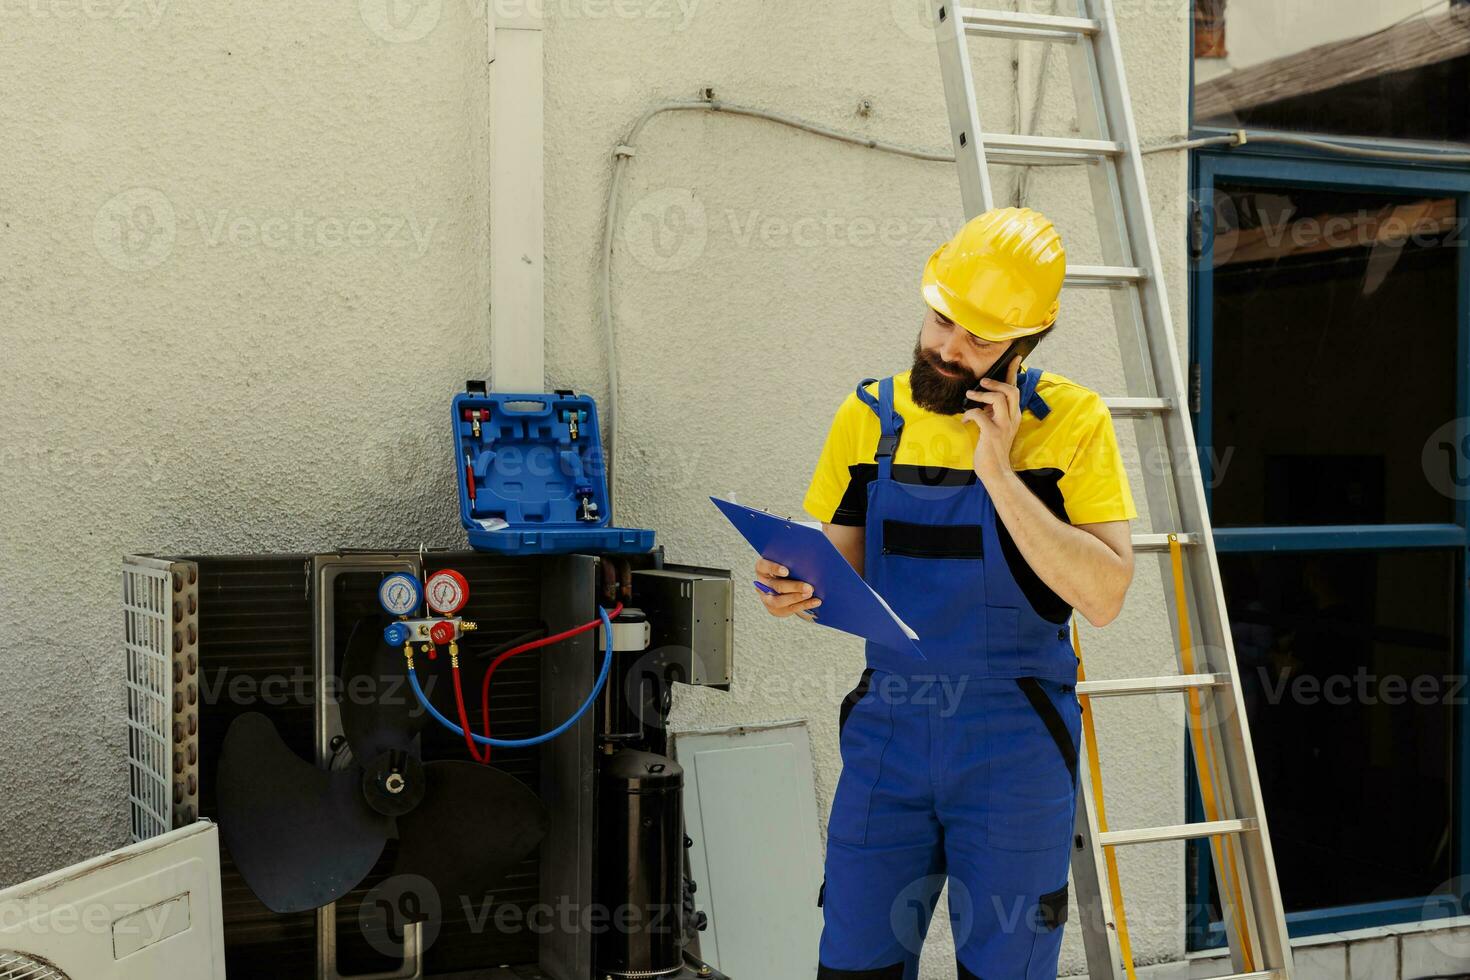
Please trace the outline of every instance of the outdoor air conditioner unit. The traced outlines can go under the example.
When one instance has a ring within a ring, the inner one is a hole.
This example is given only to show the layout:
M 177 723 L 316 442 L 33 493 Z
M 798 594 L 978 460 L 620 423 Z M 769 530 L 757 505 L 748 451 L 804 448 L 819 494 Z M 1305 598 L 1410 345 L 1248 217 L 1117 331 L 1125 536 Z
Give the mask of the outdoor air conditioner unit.
M 217 827 L 206 820 L 193 824 L 0 891 L 0 977 L 30 980 L 223 980 L 226 976 L 221 914 L 221 891 Z
M 441 908 L 431 937 L 427 925 L 403 924 L 385 940 L 371 924 L 378 886 L 393 877 L 393 840 L 363 883 L 329 905 L 297 912 L 272 912 L 249 888 L 226 844 L 221 849 L 225 956 L 232 977 L 272 976 L 286 980 L 401 980 L 454 975 L 555 980 L 588 980 L 596 974 L 597 937 L 586 929 L 536 929 L 535 910 L 586 909 L 596 905 L 598 768 L 619 745 L 664 752 L 662 723 L 642 708 L 667 704 L 667 684 L 655 682 L 661 698 L 639 697 L 628 707 L 626 669 L 727 689 L 730 682 L 730 573 L 665 565 L 661 550 L 635 556 L 552 555 L 504 556 L 479 552 L 380 550 L 314 554 L 124 558 L 123 571 L 133 835 L 141 840 L 201 817 L 222 820 L 217 804 L 221 752 L 230 724 L 248 713 L 265 714 L 290 752 L 325 771 L 342 768 L 342 713 L 326 682 L 343 679 L 346 650 L 365 617 L 382 616 L 377 589 L 394 572 L 423 577 L 452 568 L 468 582 L 469 603 L 462 614 L 479 627 L 461 638 L 461 663 L 485 666 L 485 653 L 532 630 L 555 634 L 579 624 L 613 592 L 629 605 L 647 604 L 653 654 L 620 653 L 599 703 L 561 736 L 531 749 L 496 750 L 494 764 L 540 797 L 550 818 L 538 849 L 489 885 L 487 905 Z M 598 629 L 509 661 L 496 675 L 492 714 L 497 738 L 533 736 L 574 715 L 598 676 Z M 423 763 L 465 758 L 463 740 L 430 723 L 418 736 Z M 442 658 L 421 668 L 421 677 L 444 672 Z M 433 699 L 452 710 L 453 696 L 442 686 Z M 471 727 L 479 727 L 479 697 L 470 697 Z M 449 826 L 443 833 L 475 835 L 476 827 Z M 524 925 L 509 932 L 496 924 L 507 919 Z

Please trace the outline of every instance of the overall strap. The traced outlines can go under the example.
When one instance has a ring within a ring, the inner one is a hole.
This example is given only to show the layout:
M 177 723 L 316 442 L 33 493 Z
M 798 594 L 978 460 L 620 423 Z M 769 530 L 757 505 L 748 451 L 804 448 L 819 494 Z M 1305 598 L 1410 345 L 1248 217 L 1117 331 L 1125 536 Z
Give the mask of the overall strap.
M 864 388 L 875 379 L 866 379 L 857 387 L 857 394 L 876 414 L 880 423 L 880 435 L 875 452 L 878 479 L 892 479 L 892 460 L 898 445 L 904 420 L 894 409 L 894 395 L 893 378 L 890 376 L 878 381 L 878 399 L 874 399 Z
M 1038 420 L 1046 418 L 1051 410 L 1049 404 L 1037 393 L 1037 386 L 1042 372 L 1040 368 L 1029 367 L 1023 369 L 1018 373 L 1017 380 L 1020 407 L 1022 411 L 1030 410 Z

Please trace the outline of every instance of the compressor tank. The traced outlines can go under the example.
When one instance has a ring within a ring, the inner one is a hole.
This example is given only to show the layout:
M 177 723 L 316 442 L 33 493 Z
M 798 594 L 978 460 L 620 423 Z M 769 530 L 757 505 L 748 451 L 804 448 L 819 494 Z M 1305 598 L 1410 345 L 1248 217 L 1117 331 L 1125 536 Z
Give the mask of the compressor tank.
M 682 766 L 668 757 L 624 747 L 607 758 L 600 777 L 597 895 L 603 926 L 598 935 L 596 960 L 598 976 L 642 978 L 677 972 L 682 968 L 683 900 L 683 873 Z

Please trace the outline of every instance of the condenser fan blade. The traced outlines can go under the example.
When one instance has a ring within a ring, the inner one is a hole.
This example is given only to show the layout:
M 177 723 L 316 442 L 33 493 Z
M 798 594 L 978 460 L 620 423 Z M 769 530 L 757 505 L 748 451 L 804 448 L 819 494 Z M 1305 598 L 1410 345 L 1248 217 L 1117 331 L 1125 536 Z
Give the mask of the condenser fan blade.
M 497 876 L 526 857 L 545 835 L 548 823 L 547 809 L 537 795 L 515 778 L 501 770 L 464 761 L 438 761 L 424 764 L 427 786 L 423 801 L 412 811 L 397 818 L 400 842 L 395 874 L 419 874 L 436 886 L 441 908 L 457 907 L 462 896 L 473 902 L 481 898 Z
M 298 912 L 318 907 L 340 898 L 361 882 L 377 861 L 392 830 L 392 820 L 369 807 L 362 790 L 361 769 L 338 772 L 325 771 L 298 757 L 282 740 L 273 723 L 264 715 L 250 712 L 237 718 L 227 731 L 218 766 L 217 801 L 221 836 L 246 883 L 267 907 L 278 913 Z
M 343 661 L 339 705 L 343 732 L 358 764 L 367 766 L 383 752 L 409 749 L 428 719 L 407 681 L 406 664 L 401 650 L 391 648 L 383 641 L 381 622 L 376 617 L 359 620 L 350 635 Z

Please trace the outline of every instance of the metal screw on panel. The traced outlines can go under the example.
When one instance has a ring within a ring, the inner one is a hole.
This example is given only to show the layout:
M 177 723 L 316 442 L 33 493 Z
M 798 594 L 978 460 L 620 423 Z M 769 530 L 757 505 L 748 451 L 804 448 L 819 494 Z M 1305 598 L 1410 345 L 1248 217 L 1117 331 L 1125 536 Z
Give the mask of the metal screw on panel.
M 857 114 L 862 117 L 867 117 L 871 115 L 873 108 L 873 104 L 871 100 L 867 99 L 863 99 L 858 103 Z

